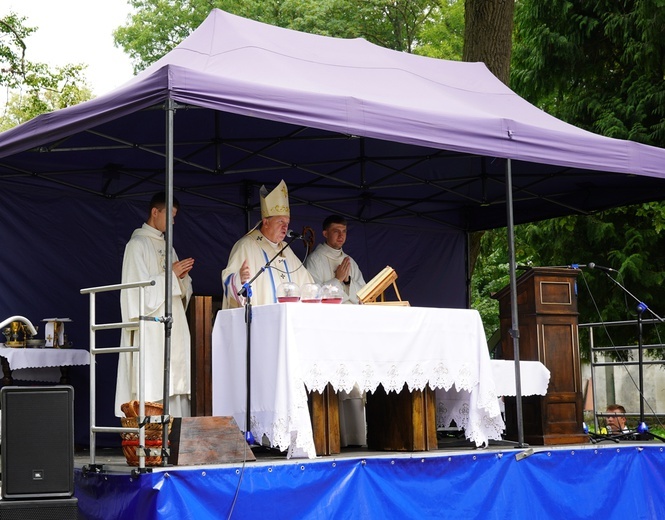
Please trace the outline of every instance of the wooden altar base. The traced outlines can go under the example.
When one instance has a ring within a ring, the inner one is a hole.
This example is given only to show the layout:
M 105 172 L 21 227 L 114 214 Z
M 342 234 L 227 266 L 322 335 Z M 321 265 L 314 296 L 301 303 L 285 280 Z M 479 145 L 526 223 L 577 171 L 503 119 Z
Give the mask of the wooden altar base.
M 367 420 L 367 443 L 369 448 L 375 450 L 402 451 L 426 451 L 437 447 L 436 420 L 436 407 L 435 392 L 428 387 L 423 391 L 410 392 L 405 384 L 400 393 L 391 392 L 387 394 L 381 385 L 374 392 L 367 394 L 366 416 Z
M 372 450 L 401 451 L 425 451 L 437 448 L 436 415 L 436 405 L 435 392 L 428 387 L 427 390 L 410 392 L 405 384 L 403 391 L 386 393 L 381 385 L 375 392 L 367 394 L 366 414 L 367 428 L 367 447 Z M 308 393 L 308 404 L 311 418 L 314 441 L 317 456 L 340 454 L 340 407 L 338 395 L 329 383 L 323 393 L 313 392 Z
M 318 456 L 325 455 L 340 454 L 340 434 L 339 401 L 338 395 L 329 383 L 323 393 L 315 392 L 308 393 L 308 404 L 312 425 L 315 449 Z

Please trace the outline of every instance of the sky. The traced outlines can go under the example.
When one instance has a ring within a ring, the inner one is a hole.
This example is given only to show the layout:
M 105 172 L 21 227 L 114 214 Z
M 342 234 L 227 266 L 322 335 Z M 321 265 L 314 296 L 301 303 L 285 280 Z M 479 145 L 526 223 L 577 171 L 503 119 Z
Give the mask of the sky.
M 26 59 L 33 62 L 42 62 L 54 67 L 69 64 L 87 64 L 85 72 L 86 79 L 95 96 L 101 95 L 123 84 L 133 76 L 131 61 L 121 49 L 114 47 L 112 31 L 125 24 L 131 9 L 126 0 L 0 0 L 0 18 L 12 11 L 27 18 L 24 25 L 38 28 L 36 32 L 25 40 L 26 47 Z

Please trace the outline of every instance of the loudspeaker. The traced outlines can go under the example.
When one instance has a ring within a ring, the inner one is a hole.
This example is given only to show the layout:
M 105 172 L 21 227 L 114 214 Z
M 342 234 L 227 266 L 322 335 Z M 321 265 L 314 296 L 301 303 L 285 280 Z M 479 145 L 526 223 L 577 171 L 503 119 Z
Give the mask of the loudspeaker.
M 74 457 L 73 388 L 69 386 L 51 386 L 29 387 L 8 386 L 0 389 L 2 443 L 0 460 L 2 476 L 1 495 L 3 499 L 36 498 L 59 498 L 72 497 L 74 490 Z
M 44 499 L 22 500 L 15 499 L 9 500 L 0 500 L 0 520 L 78 520 L 78 500 L 75 496 L 70 498 L 56 498 Z

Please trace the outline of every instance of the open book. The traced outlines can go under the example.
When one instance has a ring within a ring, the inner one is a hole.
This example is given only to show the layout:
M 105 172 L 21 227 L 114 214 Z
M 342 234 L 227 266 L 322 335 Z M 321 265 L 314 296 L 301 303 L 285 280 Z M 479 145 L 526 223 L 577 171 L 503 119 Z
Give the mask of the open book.
M 397 274 L 392 267 L 387 266 L 357 292 L 358 299 L 363 304 L 399 305 L 404 306 L 409 306 L 409 301 L 402 301 L 396 284 Z M 398 301 L 385 301 L 385 290 L 392 285 L 394 290 Z

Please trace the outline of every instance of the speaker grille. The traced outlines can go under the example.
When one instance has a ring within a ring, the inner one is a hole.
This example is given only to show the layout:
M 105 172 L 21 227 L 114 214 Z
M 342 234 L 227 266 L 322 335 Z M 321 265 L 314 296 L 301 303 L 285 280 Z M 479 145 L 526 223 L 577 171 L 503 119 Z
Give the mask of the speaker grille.
M 74 457 L 73 448 L 73 388 L 69 386 L 57 386 L 53 387 L 3 387 L 0 391 L 0 398 L 2 409 L 2 449 L 1 454 L 2 476 L 2 498 L 36 498 L 71 497 L 74 491 L 73 478 Z
M 34 500 L 4 500 L 0 501 L 0 520 L 78 520 L 78 499 L 74 497 L 72 498 L 40 499 Z

